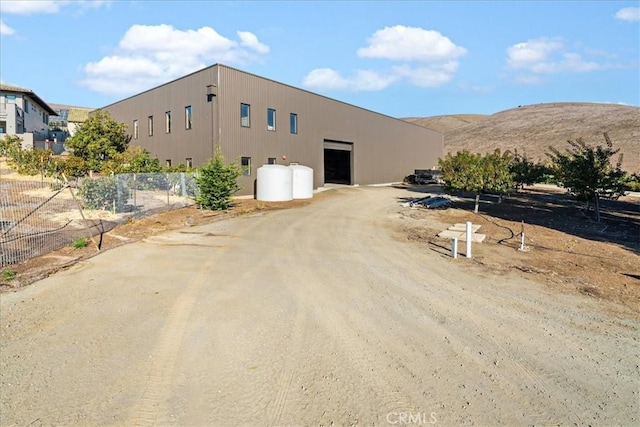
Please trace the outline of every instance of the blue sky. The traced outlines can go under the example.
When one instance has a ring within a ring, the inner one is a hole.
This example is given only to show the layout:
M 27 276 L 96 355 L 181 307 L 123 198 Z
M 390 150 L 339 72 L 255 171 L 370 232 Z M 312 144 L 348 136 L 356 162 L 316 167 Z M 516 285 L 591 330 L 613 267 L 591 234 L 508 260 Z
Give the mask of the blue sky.
M 474 113 L 489 114 L 523 105 L 551 102 L 597 102 L 640 105 L 640 10 L 638 1 L 408 1 L 314 2 L 310 1 L 252 2 L 175 1 L 44 1 L 0 0 L 0 81 L 32 89 L 47 102 L 92 107 L 100 107 L 218 62 L 255 74 L 396 117 Z

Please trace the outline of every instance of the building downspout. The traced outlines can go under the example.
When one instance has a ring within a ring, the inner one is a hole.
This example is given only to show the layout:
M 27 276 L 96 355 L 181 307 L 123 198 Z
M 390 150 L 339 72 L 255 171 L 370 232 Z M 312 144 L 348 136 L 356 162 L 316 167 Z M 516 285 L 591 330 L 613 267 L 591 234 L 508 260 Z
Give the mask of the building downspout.
M 220 111 L 218 98 L 219 94 L 216 96 L 215 115 L 215 128 L 217 131 L 215 136 L 215 140 L 219 148 L 222 149 L 220 141 L 221 132 L 220 119 Z M 220 88 L 220 64 L 216 68 L 217 73 L 216 82 L 219 92 Z

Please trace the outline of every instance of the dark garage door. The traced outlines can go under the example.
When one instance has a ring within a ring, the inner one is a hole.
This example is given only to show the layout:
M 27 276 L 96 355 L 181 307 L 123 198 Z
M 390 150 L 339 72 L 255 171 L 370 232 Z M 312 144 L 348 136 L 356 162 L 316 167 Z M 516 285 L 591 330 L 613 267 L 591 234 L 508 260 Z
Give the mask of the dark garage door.
M 331 183 L 351 185 L 352 183 L 352 175 L 351 171 L 352 167 L 352 144 L 339 142 L 325 141 L 324 144 L 324 171 L 325 183 Z

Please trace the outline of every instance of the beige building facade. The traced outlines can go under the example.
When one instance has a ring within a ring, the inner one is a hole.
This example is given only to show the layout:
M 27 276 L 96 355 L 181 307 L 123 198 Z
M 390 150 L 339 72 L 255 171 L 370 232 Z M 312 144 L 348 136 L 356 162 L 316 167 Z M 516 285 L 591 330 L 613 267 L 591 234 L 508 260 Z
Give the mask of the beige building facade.
M 297 163 L 314 168 L 314 188 L 321 187 L 326 183 L 361 185 L 398 182 L 416 169 L 434 168 L 443 152 L 443 135 L 439 132 L 226 66 L 217 64 L 105 107 L 115 120 L 127 124 L 132 144 L 146 148 L 163 163 L 175 165 L 183 163 L 196 167 L 211 158 L 216 148 L 220 148 L 227 161 L 237 161 L 246 168 L 246 175 L 240 178 L 241 194 L 252 194 L 257 168 L 268 163 L 286 164 Z

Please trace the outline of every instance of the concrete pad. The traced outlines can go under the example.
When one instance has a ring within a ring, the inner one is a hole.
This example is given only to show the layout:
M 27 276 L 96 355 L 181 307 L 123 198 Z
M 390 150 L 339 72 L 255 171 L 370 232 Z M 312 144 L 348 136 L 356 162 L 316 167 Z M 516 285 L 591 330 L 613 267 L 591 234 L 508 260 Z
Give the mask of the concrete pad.
M 461 231 L 465 231 L 466 233 L 466 224 L 462 223 L 457 223 L 452 226 L 448 227 L 448 230 Z M 472 224 L 471 227 L 472 231 L 475 232 L 481 228 L 481 225 L 476 224 Z
M 466 232 L 463 232 L 451 230 L 445 230 L 438 234 L 438 237 L 449 239 L 458 238 L 459 241 L 466 241 Z M 472 242 L 480 242 L 485 241 L 486 235 L 478 233 L 472 233 Z

